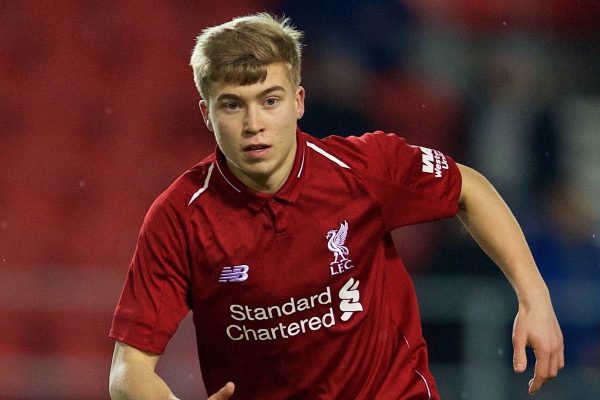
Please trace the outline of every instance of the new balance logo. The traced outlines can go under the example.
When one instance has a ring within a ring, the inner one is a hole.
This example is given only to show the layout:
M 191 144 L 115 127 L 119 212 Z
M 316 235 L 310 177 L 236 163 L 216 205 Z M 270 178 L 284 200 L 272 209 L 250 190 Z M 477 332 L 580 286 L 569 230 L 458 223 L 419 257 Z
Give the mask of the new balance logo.
M 354 312 L 359 312 L 363 311 L 362 304 L 359 302 L 360 298 L 360 294 L 358 290 L 359 281 L 354 279 L 355 278 L 350 278 L 344 286 L 340 289 L 339 294 L 341 301 L 340 305 L 340 309 L 343 313 L 341 317 L 341 321 L 347 321 L 350 319 Z
M 219 278 L 219 282 L 238 282 L 245 281 L 248 277 L 249 265 L 238 265 L 233 267 L 224 267 L 221 273 Z

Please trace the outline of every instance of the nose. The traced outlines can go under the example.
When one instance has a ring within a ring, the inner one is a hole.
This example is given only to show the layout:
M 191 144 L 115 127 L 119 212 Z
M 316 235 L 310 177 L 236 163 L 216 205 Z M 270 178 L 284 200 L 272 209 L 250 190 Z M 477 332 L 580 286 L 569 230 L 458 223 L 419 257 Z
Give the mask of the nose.
M 244 128 L 245 132 L 251 134 L 255 134 L 260 132 L 264 129 L 262 119 L 260 112 L 259 107 L 252 105 L 248 105 L 245 117 L 244 124 Z

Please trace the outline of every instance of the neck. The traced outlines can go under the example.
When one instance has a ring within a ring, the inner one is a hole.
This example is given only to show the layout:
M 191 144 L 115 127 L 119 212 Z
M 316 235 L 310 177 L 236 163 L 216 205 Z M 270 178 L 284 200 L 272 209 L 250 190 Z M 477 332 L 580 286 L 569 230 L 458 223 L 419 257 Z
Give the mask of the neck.
M 287 179 L 288 173 L 284 179 L 276 179 L 273 176 L 263 177 L 250 176 L 245 174 L 242 172 L 243 176 L 237 176 L 240 181 L 250 188 L 258 192 L 272 194 L 276 192 L 283 186 Z

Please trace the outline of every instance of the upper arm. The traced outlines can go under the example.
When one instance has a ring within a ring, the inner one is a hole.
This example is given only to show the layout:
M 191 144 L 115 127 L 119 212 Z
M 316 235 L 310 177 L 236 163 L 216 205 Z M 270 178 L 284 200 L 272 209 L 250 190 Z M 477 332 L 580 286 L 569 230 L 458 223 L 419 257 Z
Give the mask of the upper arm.
M 487 180 L 478 172 L 472 168 L 461 164 L 457 162 L 457 165 L 461 174 L 461 191 L 458 202 L 460 211 L 464 211 L 466 207 L 466 203 L 468 199 L 473 197 L 474 193 L 477 189 L 478 183 L 487 182 Z
M 496 203 L 505 207 L 506 205 L 494 187 L 486 177 L 474 169 L 457 163 L 462 177 L 461 192 L 458 203 L 460 213 L 463 217 L 474 207 L 483 204 L 489 209 L 492 204 Z
M 463 209 L 462 204 L 463 206 L 465 198 L 466 192 L 469 190 L 466 190 L 466 186 L 468 186 L 468 182 L 471 168 L 459 163 L 457 163 L 458 168 L 461 174 L 461 190 L 459 198 L 459 208 Z

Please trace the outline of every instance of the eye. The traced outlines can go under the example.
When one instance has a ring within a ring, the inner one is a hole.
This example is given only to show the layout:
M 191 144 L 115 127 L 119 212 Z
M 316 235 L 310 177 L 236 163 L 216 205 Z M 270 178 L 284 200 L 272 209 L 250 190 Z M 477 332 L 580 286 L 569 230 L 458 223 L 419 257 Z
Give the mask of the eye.
M 230 102 L 225 104 L 225 109 L 233 111 L 239 109 L 239 104 L 235 102 Z
M 279 99 L 274 97 L 271 97 L 266 99 L 265 104 L 268 106 L 275 106 L 279 101 Z

